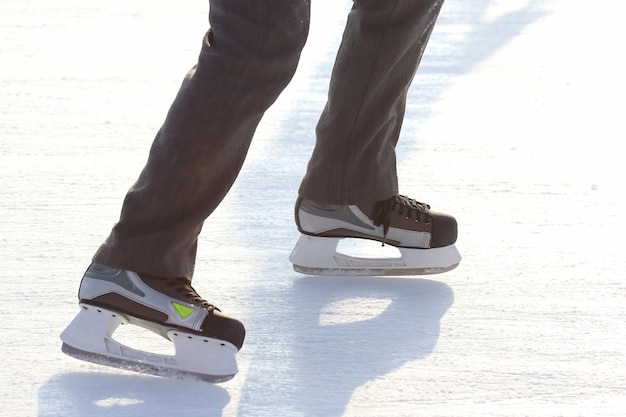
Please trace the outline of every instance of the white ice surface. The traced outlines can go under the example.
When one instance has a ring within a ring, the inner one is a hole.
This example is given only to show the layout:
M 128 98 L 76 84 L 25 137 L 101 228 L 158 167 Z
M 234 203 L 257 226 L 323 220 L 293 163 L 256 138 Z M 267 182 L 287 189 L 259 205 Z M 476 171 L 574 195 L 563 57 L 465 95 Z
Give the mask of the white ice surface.
M 264 119 L 238 182 L 205 226 L 200 245 L 195 285 L 201 294 L 246 323 L 249 335 L 239 357 L 240 374 L 227 384 L 209 385 L 137 375 L 84 363 L 62 355 L 58 335 L 77 312 L 76 290 L 90 257 L 117 218 L 124 193 L 142 168 L 149 146 L 187 69 L 194 63 L 206 25 L 206 1 L 112 0 L 107 2 L 3 0 L 0 5 L 0 328 L 0 416 L 8 416 L 369 416 L 626 416 L 626 266 L 622 233 L 626 232 L 623 159 L 625 78 L 623 2 L 555 0 L 448 0 L 413 86 L 398 152 L 401 191 L 458 216 L 463 263 L 455 271 L 426 279 L 306 277 L 293 272 L 287 258 L 298 236 L 292 220 L 293 201 L 314 141 L 314 127 L 325 98 L 328 77 L 350 0 L 314 0 L 313 26 L 297 77 Z M 157 338 L 125 334 L 138 347 L 152 347 Z

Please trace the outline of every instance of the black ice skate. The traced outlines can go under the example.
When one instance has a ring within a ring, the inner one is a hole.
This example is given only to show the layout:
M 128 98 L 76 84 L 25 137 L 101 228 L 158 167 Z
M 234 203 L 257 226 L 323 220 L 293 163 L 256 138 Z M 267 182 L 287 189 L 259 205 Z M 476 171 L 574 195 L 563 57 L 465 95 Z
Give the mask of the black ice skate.
M 199 297 L 187 279 L 166 279 L 139 275 L 133 272 L 110 268 L 99 264 L 92 264 L 83 277 L 79 292 L 79 302 L 81 310 L 61 335 L 63 352 L 79 359 L 134 371 L 168 377 L 197 379 L 212 382 L 221 382 L 231 379 L 238 371 L 235 356 L 243 343 L 245 331 L 242 323 L 221 313 L 219 309 Z M 175 355 L 165 355 L 147 352 L 128 347 L 113 339 L 113 334 L 121 323 L 141 326 L 162 336 L 174 343 Z
M 416 275 L 442 273 L 453 269 L 460 263 L 461 257 L 454 244 L 457 237 L 457 222 L 452 216 L 432 211 L 428 205 L 403 196 L 398 195 L 389 199 L 368 205 L 322 205 L 300 198 L 296 201 L 295 216 L 297 225 L 301 235 L 289 258 L 297 272 L 316 275 Z M 396 247 L 401 254 L 397 257 L 364 257 L 348 255 L 337 251 L 339 241 L 347 238 L 358 238 L 378 241 Z

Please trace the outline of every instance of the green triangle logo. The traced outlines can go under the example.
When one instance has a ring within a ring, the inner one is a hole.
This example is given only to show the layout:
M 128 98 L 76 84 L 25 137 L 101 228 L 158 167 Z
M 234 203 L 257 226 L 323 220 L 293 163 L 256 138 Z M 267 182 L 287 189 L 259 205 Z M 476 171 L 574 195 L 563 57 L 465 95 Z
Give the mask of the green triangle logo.
M 192 308 L 172 301 L 173 308 L 177 311 L 181 318 L 185 319 L 195 312 L 195 309 Z

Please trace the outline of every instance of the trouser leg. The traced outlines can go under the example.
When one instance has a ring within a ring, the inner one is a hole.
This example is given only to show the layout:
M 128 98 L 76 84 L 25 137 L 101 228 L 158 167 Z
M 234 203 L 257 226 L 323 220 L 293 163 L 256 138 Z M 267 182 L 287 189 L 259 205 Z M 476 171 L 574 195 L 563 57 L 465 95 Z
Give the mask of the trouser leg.
M 395 149 L 404 115 L 407 92 L 420 61 L 444 0 L 355 0 L 348 19 L 331 78 L 328 100 L 316 128 L 317 141 L 300 189 L 300 196 L 322 203 L 353 204 L 386 199 L 398 192 Z
M 119 221 L 94 256 L 94 261 L 111 266 L 164 277 L 191 277 L 194 269 L 197 239 L 205 219 L 220 203 L 232 185 L 241 168 L 255 130 L 263 114 L 293 77 L 308 32 L 309 0 L 211 0 L 209 18 L 212 29 L 205 36 L 197 65 L 187 75 L 151 148 L 147 164 L 125 198 Z

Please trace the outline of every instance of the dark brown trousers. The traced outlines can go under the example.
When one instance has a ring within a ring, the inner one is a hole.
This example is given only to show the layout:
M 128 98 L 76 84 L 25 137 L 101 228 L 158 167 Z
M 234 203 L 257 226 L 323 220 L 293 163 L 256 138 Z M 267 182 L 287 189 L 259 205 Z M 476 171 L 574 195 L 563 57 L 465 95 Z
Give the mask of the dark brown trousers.
M 195 262 L 197 239 L 205 220 L 221 202 L 237 177 L 259 121 L 294 75 L 308 33 L 310 9 L 309 0 L 210 0 L 210 29 L 205 36 L 198 62 L 187 75 L 152 146 L 146 166 L 126 196 L 119 221 L 94 256 L 94 261 L 110 266 L 165 277 L 192 277 Z M 388 198 L 398 192 L 395 149 L 404 115 L 407 92 L 444 0 L 354 0 L 332 74 L 327 102 L 316 129 L 316 145 L 299 191 L 300 195 L 321 203 L 351 204 Z

